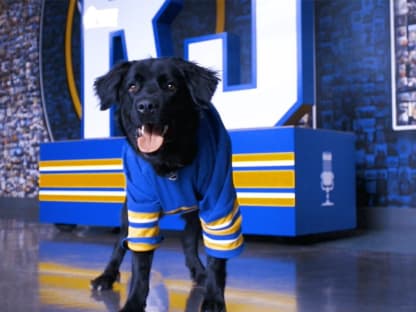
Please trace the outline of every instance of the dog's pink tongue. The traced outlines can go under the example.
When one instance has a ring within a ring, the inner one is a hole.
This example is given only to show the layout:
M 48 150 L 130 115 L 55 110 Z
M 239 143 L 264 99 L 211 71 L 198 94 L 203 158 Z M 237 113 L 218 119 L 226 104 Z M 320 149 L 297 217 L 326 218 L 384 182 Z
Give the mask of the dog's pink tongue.
M 142 134 L 138 137 L 137 141 L 137 145 L 140 151 L 144 153 L 151 153 L 156 151 L 162 146 L 164 139 L 162 134 L 157 131 L 152 127 L 148 126 L 144 126 L 141 130 Z

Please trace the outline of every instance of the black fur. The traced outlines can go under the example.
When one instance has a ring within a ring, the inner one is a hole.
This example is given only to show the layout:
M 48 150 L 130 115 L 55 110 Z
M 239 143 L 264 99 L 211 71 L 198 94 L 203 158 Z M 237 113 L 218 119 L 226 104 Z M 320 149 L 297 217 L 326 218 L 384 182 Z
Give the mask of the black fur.
M 158 175 L 167 176 L 192 162 L 197 152 L 196 132 L 199 122 L 200 115 L 210 101 L 218 82 L 215 72 L 179 58 L 162 58 L 120 63 L 105 75 L 97 79 L 94 86 L 102 109 L 107 109 L 115 104 L 119 112 L 120 123 L 130 145 L 137 151 L 138 157 L 144 157 L 152 166 Z M 190 272 L 194 285 L 185 311 L 226 311 L 224 297 L 226 278 L 226 260 L 208 256 L 205 268 L 198 255 L 198 243 L 201 236 L 201 226 L 198 216 L 198 211 L 182 215 L 186 224 L 183 232 L 182 241 L 187 266 Z M 133 252 L 132 261 L 132 278 L 128 299 L 122 311 L 144 311 L 149 288 L 149 278 L 154 252 Z M 120 243 L 127 233 L 127 206 L 124 205 L 120 237 L 114 248 L 110 261 L 102 274 L 91 282 L 92 288 L 96 290 L 110 289 L 119 275 L 119 268 L 125 253 Z M 163 145 L 156 152 L 144 153 L 137 148 L 138 129 L 144 124 L 155 125 L 159 127 L 168 126 Z M 201 302 L 197 305 L 195 300 L 201 297 Z
M 113 104 L 117 103 L 122 128 L 131 145 L 151 163 L 158 174 L 163 176 L 175 171 L 191 163 L 196 153 L 196 131 L 198 124 L 200 110 L 204 109 L 215 91 L 218 80 L 214 72 L 178 58 L 165 58 L 161 59 L 148 59 L 140 61 L 124 62 L 117 65 L 107 74 L 97 79 L 95 83 L 96 93 L 101 101 L 101 110 L 107 109 Z M 160 150 L 154 153 L 144 155 L 137 150 L 136 142 L 137 138 L 137 128 L 146 123 L 169 126 L 164 145 Z M 137 107 L 141 103 L 149 103 L 157 108 L 153 114 L 139 114 Z M 129 86 L 134 84 L 140 85 L 140 91 L 134 94 L 128 92 Z M 167 84 L 172 84 L 176 87 L 174 91 L 167 89 Z

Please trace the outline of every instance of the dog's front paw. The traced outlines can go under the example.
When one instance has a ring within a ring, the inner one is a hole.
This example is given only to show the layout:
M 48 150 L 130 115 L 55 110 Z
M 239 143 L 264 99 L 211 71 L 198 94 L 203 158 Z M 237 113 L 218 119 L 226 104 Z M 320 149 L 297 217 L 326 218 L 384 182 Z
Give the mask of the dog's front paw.
M 201 311 L 204 312 L 226 312 L 227 310 L 225 304 L 224 295 L 220 292 L 222 291 L 213 291 L 208 288 L 206 291 L 204 301 L 203 300 Z
M 105 290 L 112 289 L 113 283 L 117 280 L 119 280 L 120 274 L 118 271 L 114 273 L 111 273 L 105 272 L 96 278 L 90 281 L 90 289 L 100 291 Z

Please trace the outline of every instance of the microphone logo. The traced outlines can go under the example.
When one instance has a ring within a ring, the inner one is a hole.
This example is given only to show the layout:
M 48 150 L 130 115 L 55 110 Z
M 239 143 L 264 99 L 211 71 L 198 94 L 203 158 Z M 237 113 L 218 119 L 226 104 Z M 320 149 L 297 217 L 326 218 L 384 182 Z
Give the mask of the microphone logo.
M 334 177 L 335 179 L 334 173 L 332 170 L 332 153 L 330 152 L 323 152 L 322 155 L 322 164 L 323 170 L 320 176 L 321 180 L 321 188 L 326 194 L 326 198 L 324 202 L 323 201 L 322 206 L 333 206 L 334 204 L 330 199 L 330 193 L 334 188 Z

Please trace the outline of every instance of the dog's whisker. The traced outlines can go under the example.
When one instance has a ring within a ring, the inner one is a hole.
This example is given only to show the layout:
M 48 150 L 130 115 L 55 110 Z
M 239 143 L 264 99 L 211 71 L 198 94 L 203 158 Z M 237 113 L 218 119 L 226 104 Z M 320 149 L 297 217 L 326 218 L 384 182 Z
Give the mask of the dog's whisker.
M 168 125 L 165 125 L 163 129 L 162 136 L 163 136 L 167 133 L 168 129 Z

